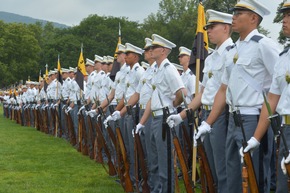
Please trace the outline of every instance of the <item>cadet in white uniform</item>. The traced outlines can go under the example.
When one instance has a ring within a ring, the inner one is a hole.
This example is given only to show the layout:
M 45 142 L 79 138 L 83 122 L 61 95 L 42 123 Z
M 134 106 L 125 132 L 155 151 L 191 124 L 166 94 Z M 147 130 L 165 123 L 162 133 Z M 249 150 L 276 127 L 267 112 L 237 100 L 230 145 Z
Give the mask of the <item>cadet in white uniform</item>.
M 281 53 L 278 61 L 275 66 L 274 72 L 273 79 L 268 96 L 268 98 L 272 113 L 276 111 L 276 112 L 282 116 L 283 120 L 283 130 L 286 140 L 288 147 L 290 147 L 290 107 L 289 99 L 290 95 L 290 87 L 289 85 L 290 81 L 289 77 L 290 67 L 289 60 L 290 62 L 290 52 L 288 47 Z M 269 115 L 268 110 L 264 103 L 261 113 L 258 125 L 254 134 L 252 138 L 248 141 L 248 145 L 244 151 L 252 151 L 260 146 L 260 142 L 269 127 L 269 123 L 268 119 Z M 278 163 L 281 163 L 281 168 L 278 164 L 278 172 L 276 189 L 276 193 L 288 193 L 289 189 L 288 190 L 287 179 L 288 179 L 285 168 L 285 163 L 289 163 L 290 159 L 290 154 L 286 159 L 282 156 L 285 151 L 285 146 L 281 139 L 280 143 Z M 288 0 L 284 4 L 280 10 L 281 13 L 283 13 L 283 33 L 286 37 L 290 37 L 290 1 Z
M 182 96 L 181 92 L 184 92 L 184 86 L 178 72 L 174 66 L 167 58 L 171 51 L 176 45 L 168 40 L 156 34 L 152 34 L 152 45 L 151 49 L 152 57 L 156 62 L 157 66 L 156 72 L 152 79 L 152 84 L 153 92 L 151 97 L 146 106 L 145 112 L 140 121 L 140 125 L 145 125 L 145 124 L 151 112 L 153 114 L 151 128 L 151 138 L 152 161 L 150 170 L 152 178 L 151 180 L 152 184 L 152 192 L 161 192 L 163 193 L 174 192 L 173 161 L 172 154 L 170 159 L 171 163 L 171 182 L 169 182 L 168 173 L 168 159 L 167 148 L 171 151 L 173 147 L 172 143 L 172 139 L 170 139 L 170 147 L 167 146 L 167 140 L 162 141 L 162 132 L 163 112 L 162 108 L 167 107 L 172 114 L 175 107 L 181 104 L 182 100 Z
M 224 62 L 226 54 L 233 44 L 231 37 L 230 39 L 232 15 L 211 10 L 207 10 L 207 14 L 209 15 L 208 23 L 205 27 L 208 33 L 209 39 L 211 43 L 216 44 L 216 49 L 205 59 L 205 66 L 203 70 L 204 74 L 202 84 L 201 91 L 188 106 L 194 110 L 195 110 L 202 105 L 202 121 L 206 120 L 211 111 L 215 96 L 221 84 L 222 75 L 225 68 Z M 212 126 L 213 130 L 204 140 L 204 144 L 207 156 L 217 189 L 219 193 L 227 193 L 227 182 L 225 156 L 225 150 L 227 131 L 227 124 L 228 116 L 225 108 L 222 113 Z M 173 120 L 175 125 L 180 123 L 181 117 L 183 118 L 187 117 L 184 110 L 180 115 L 173 115 L 168 118 L 168 121 Z

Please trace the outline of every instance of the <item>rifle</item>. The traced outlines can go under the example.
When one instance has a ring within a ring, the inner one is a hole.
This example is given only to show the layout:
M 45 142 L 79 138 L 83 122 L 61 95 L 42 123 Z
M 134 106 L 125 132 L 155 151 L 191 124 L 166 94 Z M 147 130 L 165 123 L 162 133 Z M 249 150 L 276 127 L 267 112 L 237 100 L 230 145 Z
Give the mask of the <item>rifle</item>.
M 184 183 L 186 190 L 187 193 L 194 193 L 193 186 L 192 186 L 190 178 L 188 172 L 188 166 L 185 160 L 183 152 L 179 141 L 174 127 L 172 127 L 171 129 L 170 127 L 173 138 L 173 142 L 175 149 L 176 152 L 179 160 L 181 169 L 183 176 Z M 169 110 L 168 107 L 165 108 L 166 115 L 168 118 L 169 114 Z
M 133 124 L 134 140 L 134 144 L 135 162 L 135 170 L 136 184 L 136 188 L 138 192 L 139 190 L 138 186 L 139 178 L 139 164 L 138 159 L 139 157 L 141 171 L 142 173 L 143 180 L 141 185 L 142 187 L 142 192 L 146 193 L 148 192 L 149 193 L 150 192 L 150 188 L 148 184 L 148 174 L 147 167 L 145 161 L 145 157 L 143 148 L 141 142 L 140 135 L 135 133 L 136 127 L 136 123 L 140 121 L 138 119 L 139 115 L 137 116 L 135 115 L 139 114 L 138 109 L 138 107 L 136 107 L 136 111 L 134 116 L 131 104 L 126 106 L 128 114 L 129 115 L 131 115 L 133 120 Z
M 130 177 L 130 172 L 129 174 L 130 169 L 130 166 L 127 157 L 126 152 L 126 148 L 124 144 L 124 142 L 120 129 L 120 127 L 116 127 L 117 142 L 121 155 L 122 161 L 123 159 L 124 167 L 124 171 L 121 179 L 123 179 L 124 185 L 122 182 L 123 187 L 126 193 L 127 192 L 133 192 L 133 186 Z
M 251 152 L 244 152 L 244 163 L 243 168 L 244 172 L 246 170 L 248 175 L 246 175 L 244 176 L 249 178 L 247 179 L 243 179 L 244 183 L 244 187 L 247 181 L 249 183 L 250 191 L 252 193 L 259 193 L 259 191 L 256 176 L 250 153 Z M 241 117 L 240 112 L 241 111 L 237 110 L 233 112 L 234 121 L 236 126 L 241 128 L 243 137 L 243 140 L 242 145 L 244 149 L 247 145 L 247 142 L 243 125 Z
M 66 116 L 67 124 L 68 132 L 70 140 L 71 145 L 74 145 L 72 146 L 76 145 L 77 141 L 76 143 L 76 139 L 75 135 L 76 136 L 74 131 L 73 122 L 72 118 L 70 113 L 69 112 L 66 114 L 67 113 L 63 113 L 67 115 L 64 116 Z
M 26 126 L 30 127 L 30 115 L 28 107 L 25 107 L 26 123 Z
M 289 154 L 289 150 L 286 139 L 284 133 L 284 127 L 281 127 L 281 122 L 279 114 L 277 113 L 273 115 L 270 105 L 266 97 L 266 94 L 263 92 L 264 101 L 266 105 L 268 112 L 269 116 L 268 119 L 270 120 L 271 126 L 275 136 L 279 136 L 281 137 L 277 137 L 277 143 L 281 144 L 280 143 L 280 138 L 281 138 L 284 145 L 283 157 L 286 159 L 287 158 Z M 287 183 L 288 181 L 288 190 L 290 190 L 290 163 L 286 163 L 288 164 L 285 164 L 286 169 L 288 178 Z M 277 149 L 279 149 L 278 147 Z
M 88 155 L 88 150 L 87 137 L 85 129 L 85 121 L 84 116 L 82 112 L 80 112 L 79 116 L 78 114 L 79 124 L 79 148 L 78 150 L 82 152 L 83 155 Z
M 88 124 L 89 128 L 88 133 L 88 138 L 91 142 L 93 148 L 94 146 L 95 148 L 96 143 L 95 145 L 95 139 L 97 136 L 95 138 L 94 134 L 93 129 L 94 128 L 92 119 L 88 114 L 87 119 Z M 89 152 L 89 155 L 91 159 L 94 159 L 96 155 L 95 156 L 96 152 L 94 150 L 94 147 L 93 149 L 93 150 Z M 98 157 L 98 160 L 102 160 L 101 150 L 98 150 L 98 154 L 99 153 L 97 157 Z M 104 161 L 100 161 L 101 164 Z
M 104 114 L 100 114 L 101 113 L 103 113 L 102 109 L 101 108 L 101 107 L 98 108 L 100 109 L 99 113 L 100 115 L 98 117 L 98 123 L 96 127 L 96 131 L 98 134 L 99 138 L 101 141 L 102 147 L 103 147 L 108 159 L 109 172 L 108 172 L 110 176 L 115 176 L 116 174 L 116 170 L 112 161 L 110 151 L 108 147 L 104 137 L 102 133 L 101 126 L 102 128 L 102 116 L 104 116 Z M 101 152 L 100 153 L 101 155 Z

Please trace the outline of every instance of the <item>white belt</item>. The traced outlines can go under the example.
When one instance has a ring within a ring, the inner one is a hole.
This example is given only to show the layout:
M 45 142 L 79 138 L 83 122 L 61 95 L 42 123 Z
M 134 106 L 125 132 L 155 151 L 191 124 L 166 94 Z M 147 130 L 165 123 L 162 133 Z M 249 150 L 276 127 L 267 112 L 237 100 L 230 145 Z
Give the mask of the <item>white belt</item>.
M 140 104 L 140 109 L 144 110 L 146 107 L 146 105 L 144 104 Z
M 231 113 L 237 110 L 241 111 L 240 112 L 240 114 L 249 115 L 259 115 L 260 113 L 260 108 L 256 107 L 236 107 L 233 109 L 230 105 L 229 107 L 229 112 L 231 112 Z
M 213 106 L 211 105 L 202 105 L 202 108 L 205 110 L 211 111 Z
M 152 111 L 152 116 L 155 117 L 163 115 L 163 109 L 158 110 Z M 170 109 L 169 112 L 171 114 L 175 111 L 172 109 Z

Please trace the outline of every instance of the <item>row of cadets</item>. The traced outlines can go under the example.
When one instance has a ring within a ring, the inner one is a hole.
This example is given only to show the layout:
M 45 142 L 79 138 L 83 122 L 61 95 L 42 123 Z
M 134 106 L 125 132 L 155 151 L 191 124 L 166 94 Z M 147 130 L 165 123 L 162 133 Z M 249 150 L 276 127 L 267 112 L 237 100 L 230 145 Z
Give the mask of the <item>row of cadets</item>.
M 203 70 L 204 75 L 203 77 L 201 91 L 191 102 L 188 107 L 195 111 L 202 105 L 202 121 L 205 121 L 211 111 L 215 96 L 222 83 L 222 77 L 225 66 L 224 62 L 227 51 L 234 44 L 230 37 L 231 33 L 231 27 L 232 15 L 211 10 L 206 10 L 209 16 L 207 24 L 205 28 L 207 31 L 210 42 L 216 45 L 216 47 L 212 54 L 207 57 L 205 61 L 205 66 Z M 204 145 L 215 183 L 217 184 L 218 192 L 228 192 L 227 187 L 227 180 L 225 159 L 225 150 L 227 131 L 227 124 L 228 116 L 225 108 L 212 126 L 213 130 L 209 135 L 207 135 L 204 141 Z M 186 118 L 186 112 L 185 109 L 182 113 L 170 116 L 167 122 L 174 125 L 178 125 L 182 120 Z
M 126 53 L 125 60 L 127 65 L 130 66 L 130 72 L 126 75 L 125 80 L 125 90 L 122 98 L 123 102 L 118 104 L 113 114 L 107 117 L 104 123 L 106 126 L 108 121 L 114 120 L 115 121 L 121 119 L 120 111 L 124 106 L 131 105 L 128 102 L 130 98 L 135 92 L 141 77 L 145 70 L 139 64 L 140 57 L 143 53 L 142 49 L 136 46 L 126 42 L 125 47 L 125 55 Z M 133 120 L 131 115 L 127 113 L 124 118 L 124 123 L 122 135 L 123 136 L 125 145 L 130 162 L 130 177 L 133 184 L 137 183 L 136 182 L 134 170 L 135 159 L 134 158 L 134 140 L 132 134 L 133 124 L 137 124 Z M 139 107 L 139 104 L 132 106 L 132 112 L 136 118 L 135 114 Z
M 134 106 L 139 104 L 139 109 L 138 116 L 134 110 L 134 117 L 142 117 L 144 113 L 147 104 L 152 94 L 153 89 L 152 88 L 151 81 L 153 77 L 155 66 L 155 61 L 151 57 L 151 52 L 150 48 L 152 45 L 152 40 L 149 38 L 145 38 L 144 58 L 149 64 L 143 62 L 141 66 L 146 65 L 146 72 L 142 73 L 137 86 L 134 93 L 130 97 L 128 101 L 128 105 Z M 147 128 L 143 130 L 143 126 L 139 125 L 136 126 L 136 134 L 138 133 L 140 136 L 142 145 L 144 152 L 145 160 L 147 160 L 147 168 L 150 168 L 152 163 L 151 158 L 152 158 L 151 154 L 150 141 L 150 133 L 151 115 L 148 121 L 145 126 Z M 120 116 L 123 117 L 125 116 L 127 119 L 126 122 L 131 116 L 126 116 L 127 110 L 125 105 L 120 111 Z M 134 137 L 134 130 L 126 130 L 130 136 L 132 132 L 132 137 Z M 148 184 L 151 188 L 151 179 L 150 172 L 148 172 L 149 179 Z M 138 187 L 141 187 L 141 180 L 138 182 L 140 183 Z M 139 73 L 143 72 L 142 68 Z M 130 152 L 130 154 L 134 154 L 134 152 Z M 140 120 L 133 120 L 138 122 Z M 118 110 L 115 114 L 119 113 Z M 136 122 L 132 123 L 136 125 Z M 131 133 L 128 132 L 131 131 Z
M 234 123 L 233 111 L 240 110 L 245 130 L 247 141 L 254 133 L 258 122 L 263 100 L 262 90 L 269 90 L 273 73 L 274 65 L 278 58 L 279 49 L 276 43 L 272 40 L 259 33 L 257 29 L 264 16 L 271 12 L 262 4 L 255 0 L 241 0 L 234 7 L 234 14 L 232 18 L 232 30 L 240 35 L 239 40 L 227 51 L 223 65 L 225 69 L 221 79 L 221 85 L 216 94 L 212 109 L 210 113 L 206 119 L 198 129 L 197 138 L 207 133 L 221 129 L 213 127 L 224 110 L 227 103 L 229 106 L 229 121 L 225 147 L 226 151 L 226 175 L 228 192 L 242 192 L 241 157 L 238 150 L 242 147 L 243 136 L 240 127 Z M 253 152 L 252 157 L 257 179 L 259 186 L 259 192 L 270 192 L 270 158 L 272 154 L 273 138 L 273 134 L 270 129 L 262 140 L 262 145 Z
M 171 154 L 171 182 L 169 182 L 171 187 L 168 186 L 168 164 L 167 155 L 168 151 L 167 142 L 162 140 L 162 132 L 163 112 L 162 108 L 168 107 L 171 114 L 174 112 L 176 107 L 182 103 L 182 93 L 185 89 L 180 76 L 176 68 L 170 62 L 167 58 L 171 51 L 176 45 L 168 40 L 156 34 L 152 34 L 152 45 L 150 48 L 151 57 L 156 63 L 156 69 L 151 81 L 153 92 L 146 106 L 145 111 L 137 126 L 136 130 L 141 130 L 144 126 L 152 113 L 152 120 L 150 128 L 150 142 L 151 140 L 150 149 L 151 149 L 150 156 L 152 155 L 149 171 L 151 179 L 150 184 L 152 192 L 161 192 L 163 193 L 174 192 L 174 179 L 173 158 Z M 171 137 L 170 140 L 170 153 L 173 147 Z

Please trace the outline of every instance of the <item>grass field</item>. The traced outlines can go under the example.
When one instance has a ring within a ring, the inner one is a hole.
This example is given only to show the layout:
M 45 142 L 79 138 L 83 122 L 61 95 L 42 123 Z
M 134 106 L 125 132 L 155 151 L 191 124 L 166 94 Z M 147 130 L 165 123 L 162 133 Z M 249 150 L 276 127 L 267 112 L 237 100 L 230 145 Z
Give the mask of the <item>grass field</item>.
M 116 183 L 114 178 L 108 176 L 101 164 L 98 164 L 92 160 L 78 152 L 67 142 L 63 139 L 53 137 L 38 131 L 36 129 L 28 127 L 23 127 L 10 120 L 3 117 L 3 109 L 0 105 L 0 193 L 16 193 L 20 192 L 35 193 L 45 192 L 50 193 L 82 192 L 86 193 L 97 192 L 104 193 L 123 192 L 122 187 Z

